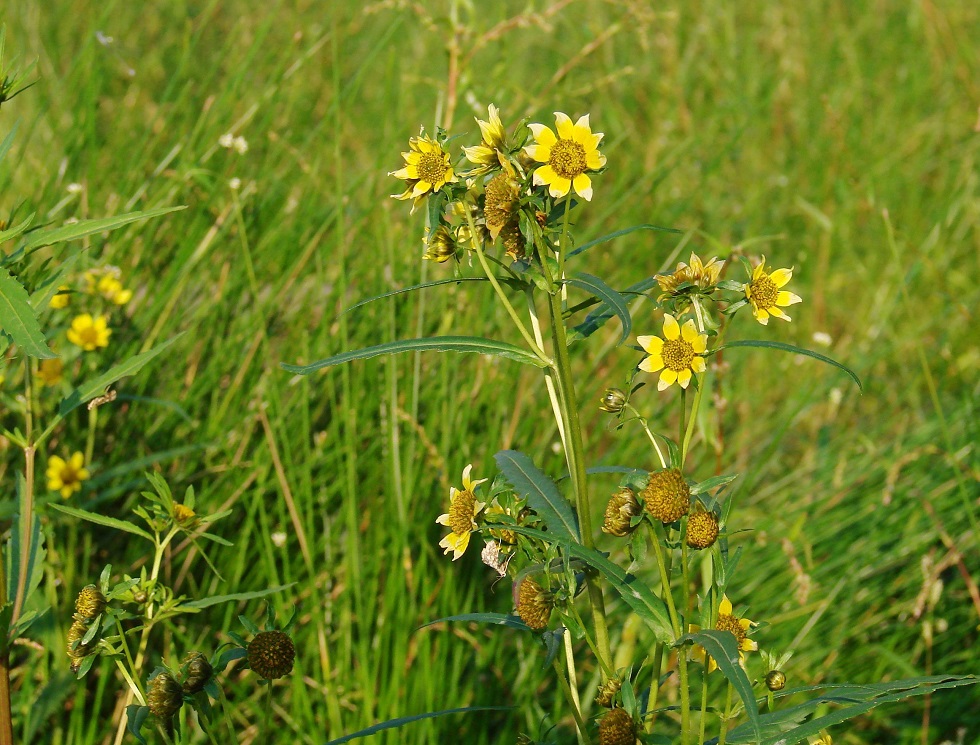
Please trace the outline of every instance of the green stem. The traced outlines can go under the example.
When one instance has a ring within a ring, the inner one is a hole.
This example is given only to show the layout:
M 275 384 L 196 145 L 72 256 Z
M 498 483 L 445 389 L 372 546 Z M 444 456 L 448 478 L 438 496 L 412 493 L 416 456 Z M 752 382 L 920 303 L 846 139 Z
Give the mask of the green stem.
M 95 435 L 97 426 L 98 416 L 98 406 L 92 406 L 88 412 L 88 428 L 86 440 L 86 445 L 84 457 L 84 464 L 87 466 L 91 464 L 93 458 L 94 452 Z
M 724 745 L 727 737 L 728 725 L 728 721 L 731 714 L 731 710 L 733 694 L 733 685 L 729 682 L 727 686 L 725 713 L 721 720 L 719 732 L 718 745 Z
M 656 532 L 655 527 L 654 530 L 653 542 L 662 584 L 664 598 L 667 604 L 672 628 L 675 638 L 679 638 L 682 634 L 680 626 L 680 620 L 677 613 L 673 597 L 671 592 L 669 570 L 663 549 L 660 544 L 659 537 Z
M 554 415 L 556 421 L 564 452 L 568 453 L 565 424 L 561 409 L 561 405 L 556 390 L 553 371 L 550 367 L 545 369 L 545 382 Z M 544 343 L 532 289 L 528 287 L 525 292 L 530 321 L 535 340 L 540 348 L 544 350 Z M 568 465 L 570 474 L 572 467 L 570 462 Z
M 615 676 L 615 670 L 608 666 L 606 662 L 602 657 L 593 638 L 589 633 L 581 616 L 574 604 L 569 603 L 567 610 L 576 621 L 583 631 L 583 635 L 586 642 L 598 660 L 607 678 L 611 678 Z
M 708 691 L 708 676 L 706 667 L 702 675 L 701 697 L 699 743 L 704 743 L 705 740 L 706 716 Z
M 581 714 L 575 702 L 575 698 L 567 681 L 565 675 L 565 670 L 563 669 L 556 656 L 551 662 L 555 670 L 564 695 L 571 708 L 576 724 L 579 741 L 583 743 L 590 743 L 591 741 L 588 736 L 586 727 Z
M 262 727 L 260 731 L 261 735 L 260 739 L 269 742 L 274 740 L 270 726 L 270 717 L 272 705 L 272 681 L 266 681 L 266 692 L 265 703 Z
M 690 694 L 688 674 L 688 665 L 686 649 L 681 647 L 678 651 L 678 663 L 679 683 L 681 702 L 681 716 L 682 720 L 681 739 L 681 745 L 688 745 L 691 727 L 690 716 Z
M 574 652 L 570 633 L 563 633 L 563 639 L 569 690 L 573 707 L 573 711 L 577 713 L 576 722 L 583 721 L 581 710 L 581 704 L 578 689 L 578 684 L 574 656 Z M 578 737 L 580 745 L 585 745 L 585 734 L 584 730 L 580 728 L 578 733 Z
M 625 408 L 633 413 L 637 421 L 639 421 L 652 445 L 661 464 L 662 468 L 667 469 L 667 461 L 657 441 L 656 437 L 649 427 L 646 418 L 640 415 L 639 411 L 629 404 L 626 404 Z
M 646 732 L 652 734 L 657 717 L 656 709 L 659 696 L 660 684 L 660 678 L 662 673 L 664 652 L 665 646 L 660 642 L 656 642 L 654 651 L 653 672 L 653 678 L 650 688 L 650 694 L 648 698 L 647 712 L 651 714 L 646 725 Z

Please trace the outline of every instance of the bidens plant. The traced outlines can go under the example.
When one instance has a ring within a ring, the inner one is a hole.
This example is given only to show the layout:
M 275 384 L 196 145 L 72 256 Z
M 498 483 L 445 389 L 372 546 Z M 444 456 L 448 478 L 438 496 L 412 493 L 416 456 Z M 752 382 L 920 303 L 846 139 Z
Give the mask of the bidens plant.
M 539 638 L 557 678 L 574 732 L 562 720 L 546 721 L 522 742 L 629 744 L 636 742 L 797 742 L 822 735 L 822 730 L 883 702 L 973 681 L 945 677 L 863 686 L 827 714 L 836 686 L 793 690 L 780 670 L 759 666 L 787 656 L 756 655 L 764 630 L 728 597 L 744 601 L 734 574 L 742 548 L 730 548 L 729 535 L 734 525 L 733 474 L 702 476 L 690 455 L 698 420 L 712 402 L 704 393 L 713 358 L 724 349 L 755 346 L 802 354 L 838 367 L 860 384 L 853 372 L 825 356 L 776 341 L 724 341 L 731 327 L 751 315 L 765 325 L 770 316 L 790 320 L 783 309 L 802 300 L 787 289 L 792 269 L 769 270 L 763 258 L 735 255 L 705 260 L 695 254 L 673 271 L 644 277 L 621 292 L 593 274 L 572 269 L 590 248 L 639 231 L 681 232 L 651 225 L 635 225 L 575 247 L 570 225 L 582 202 L 600 198 L 607 160 L 587 113 L 574 119 L 557 111 L 553 125 L 524 121 L 508 133 L 497 107 L 490 105 L 487 120 L 477 119 L 481 139 L 453 156 L 452 141 L 443 130 L 411 138 L 403 167 L 390 173 L 406 185 L 395 197 L 425 208 L 424 258 L 452 266 L 457 276 L 488 283 L 513 326 L 515 342 L 464 334 L 403 340 L 339 354 L 308 365 L 283 365 L 301 375 L 355 359 L 414 350 L 474 352 L 540 368 L 543 395 L 557 426 L 568 474 L 546 474 L 529 454 L 507 449 L 495 454 L 497 474 L 491 477 L 488 462 L 465 466 L 461 489 L 451 488 L 447 511 L 435 520 L 447 529 L 438 546 L 457 561 L 477 539 L 492 579 L 511 578 L 514 614 L 484 613 L 447 618 L 496 624 Z M 635 346 L 623 349 L 636 362 L 623 388 L 609 387 L 598 408 L 616 418 L 616 430 L 635 426 L 650 442 L 649 460 L 630 467 L 601 469 L 621 473 L 620 483 L 606 502 L 601 527 L 592 522 L 601 509 L 592 486 L 580 412 L 580 377 L 570 357 L 570 344 L 589 337 L 615 316 L 621 324 L 620 346 L 634 335 L 630 304 L 643 296 L 655 311 L 644 310 Z M 633 613 L 647 626 L 647 647 L 628 645 L 620 633 L 626 613 Z M 617 617 L 609 617 L 606 600 L 618 596 Z M 582 689 L 584 680 L 598 680 L 598 689 L 588 696 Z M 444 279 L 411 289 L 444 285 Z

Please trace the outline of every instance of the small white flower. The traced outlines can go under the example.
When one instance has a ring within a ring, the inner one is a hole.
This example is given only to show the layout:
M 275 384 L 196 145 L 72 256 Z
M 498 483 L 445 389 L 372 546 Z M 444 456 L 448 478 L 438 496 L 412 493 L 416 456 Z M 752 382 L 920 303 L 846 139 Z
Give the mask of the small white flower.
M 220 146 L 227 148 L 231 148 L 234 143 L 234 136 L 230 133 L 225 133 L 219 138 L 218 142 Z
M 833 339 L 830 334 L 821 331 L 813 332 L 812 339 L 815 343 L 825 347 L 831 346 L 833 342 Z
M 831 402 L 834 406 L 838 406 L 842 402 L 843 396 L 843 391 L 839 388 L 833 388 L 830 392 L 829 397 Z
M 71 183 L 67 185 L 66 189 L 69 194 L 78 194 L 82 192 L 84 188 L 81 184 L 77 183 Z
M 239 177 L 234 177 L 229 180 L 228 185 L 232 190 L 238 190 L 241 186 L 241 181 Z
M 279 531 L 271 533 L 270 537 L 274 545 L 278 548 L 282 548 L 286 543 L 287 537 L 285 532 Z
M 248 144 L 244 137 L 239 136 L 234 138 L 233 142 L 233 146 L 236 151 L 240 154 L 245 154 L 248 150 Z

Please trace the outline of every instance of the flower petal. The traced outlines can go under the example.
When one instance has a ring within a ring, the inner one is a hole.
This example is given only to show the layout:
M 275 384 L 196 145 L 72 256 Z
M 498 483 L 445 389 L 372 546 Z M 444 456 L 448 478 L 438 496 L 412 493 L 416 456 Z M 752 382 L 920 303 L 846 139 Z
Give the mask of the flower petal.
M 776 305 L 785 307 L 802 302 L 802 298 L 795 294 L 787 291 L 781 291 L 777 294 Z
M 706 368 L 706 364 L 704 358 L 695 355 L 691 362 L 691 368 L 694 372 L 699 373 L 705 372 Z
M 681 370 L 677 374 L 677 381 L 681 388 L 686 389 L 690 382 L 692 376 L 692 372 L 690 368 L 686 368 Z
M 584 173 L 582 173 L 575 177 L 572 183 L 575 191 L 577 194 L 587 201 L 591 201 L 593 195 L 593 191 L 590 177 Z
M 606 162 L 606 158 L 596 150 L 587 152 L 586 161 L 587 168 L 593 170 L 597 170 L 603 167 Z
M 680 335 L 680 328 L 674 316 L 670 314 L 665 314 L 663 324 L 664 338 L 672 341 L 678 339 Z
M 693 319 L 688 319 L 683 325 L 681 331 L 683 340 L 693 345 L 693 342 L 697 339 L 699 335 Z
M 722 599 L 719 605 L 719 615 L 731 615 L 733 610 L 732 604 L 725 594 Z
M 658 371 L 664 368 L 664 362 L 662 356 L 658 353 L 652 354 L 642 360 L 638 366 L 642 371 L 653 373 Z
M 658 383 L 658 390 L 662 391 L 666 389 L 677 381 L 677 372 L 666 367 L 661 373 Z
M 556 123 L 556 127 L 558 138 L 568 140 L 573 139 L 574 131 L 574 125 L 569 117 L 562 112 L 555 112 Z
M 531 130 L 535 140 L 538 145 L 542 145 L 550 148 L 557 140 L 555 134 L 550 128 L 542 124 L 532 123 L 528 125 Z
M 591 131 L 589 119 L 590 114 L 585 114 L 578 119 L 574 126 L 572 139 L 586 147 L 590 146 L 593 142 L 593 137 Z
M 696 354 L 701 354 L 705 352 L 707 347 L 707 335 L 701 334 L 691 341 L 692 348 Z
M 550 183 L 549 190 L 549 194 L 554 198 L 561 198 L 568 194 L 571 188 L 571 180 L 557 175 L 556 173 L 554 180 Z
M 789 282 L 792 277 L 793 269 L 778 269 L 770 274 L 770 278 L 777 287 L 782 287 Z
M 533 176 L 533 183 L 538 186 L 546 186 L 551 184 L 554 180 L 558 178 L 557 174 L 549 164 L 535 169 Z
M 438 524 L 449 526 L 449 513 L 444 513 L 437 518 L 435 522 Z
M 664 344 L 664 341 L 660 337 L 651 335 L 639 336 L 637 338 L 638 344 L 648 353 L 652 354 L 661 352 Z
M 753 314 L 758 322 L 764 325 L 768 324 L 769 313 L 765 310 L 760 308 L 756 308 L 753 310 Z

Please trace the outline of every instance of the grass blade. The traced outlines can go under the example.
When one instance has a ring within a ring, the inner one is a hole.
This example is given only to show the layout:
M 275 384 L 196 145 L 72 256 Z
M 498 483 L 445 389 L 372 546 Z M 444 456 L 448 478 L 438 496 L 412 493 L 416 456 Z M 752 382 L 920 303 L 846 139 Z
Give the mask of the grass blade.
M 83 237 L 116 229 L 130 223 L 163 215 L 185 209 L 183 205 L 128 213 L 112 217 L 84 220 L 54 229 L 41 232 L 33 233 L 24 244 L 24 248 L 29 250 L 78 239 Z
M 511 711 L 514 707 L 506 706 L 471 706 L 431 712 L 396 718 L 379 723 L 345 736 L 329 741 L 324 745 L 340 745 L 349 741 L 377 733 L 388 729 L 399 728 L 417 721 L 459 713 L 465 713 L 485 711 Z

